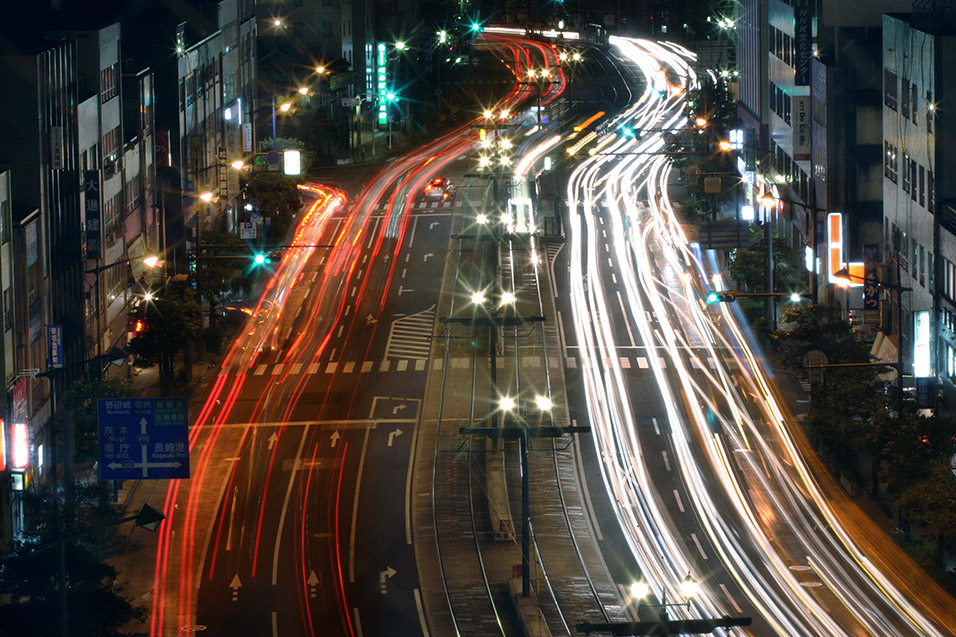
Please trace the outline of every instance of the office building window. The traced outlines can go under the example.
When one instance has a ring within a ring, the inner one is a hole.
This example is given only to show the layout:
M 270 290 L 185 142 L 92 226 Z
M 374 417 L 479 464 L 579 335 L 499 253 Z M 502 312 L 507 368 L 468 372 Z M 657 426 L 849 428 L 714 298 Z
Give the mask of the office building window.
M 910 169 L 911 191 L 911 198 L 914 202 L 918 200 L 917 175 L 917 165 L 915 160 L 910 160 L 910 164 L 909 171 Z
M 893 145 L 888 142 L 884 142 L 885 149 L 884 156 L 884 173 L 886 177 L 895 183 L 898 183 L 898 171 L 897 166 L 898 162 L 897 149 Z
M 927 172 L 927 208 L 930 212 L 935 214 L 935 187 L 933 171 L 929 170 Z
M 908 79 L 904 77 L 901 81 L 900 93 L 901 97 L 900 104 L 900 113 L 905 118 L 910 118 L 910 90 L 909 86 L 910 84 Z
M 888 107 L 894 110 L 897 110 L 897 105 L 898 79 L 896 74 L 888 69 L 884 69 L 884 104 Z
M 911 174 L 909 170 L 910 162 L 908 153 L 903 153 L 903 173 L 902 188 L 905 192 L 909 193 L 911 189 Z
M 925 169 L 921 164 L 918 169 L 919 177 L 919 200 L 918 202 L 920 206 L 925 206 L 925 191 L 926 183 L 925 176 Z

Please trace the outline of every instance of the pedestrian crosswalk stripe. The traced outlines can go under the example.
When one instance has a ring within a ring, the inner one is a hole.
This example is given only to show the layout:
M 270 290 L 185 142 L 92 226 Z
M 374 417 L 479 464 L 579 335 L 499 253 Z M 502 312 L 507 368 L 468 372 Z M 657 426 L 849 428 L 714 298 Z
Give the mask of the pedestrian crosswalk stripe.
M 535 356 L 536 357 L 522 357 L 522 366 L 525 368 L 541 368 L 541 361 L 539 357 Z
M 647 359 L 644 357 L 637 357 L 638 367 L 642 369 L 646 369 L 650 367 L 649 366 Z
M 631 368 L 630 359 L 626 357 L 621 357 L 620 359 L 620 363 L 621 367 L 625 369 L 629 369 Z
M 325 370 L 325 374 L 333 373 L 336 371 L 338 363 L 334 361 L 333 362 L 329 362 Z
M 271 373 L 271 375 L 276 375 L 281 374 L 281 373 L 284 368 L 284 363 L 280 363 L 275 365 Z
M 385 358 L 413 358 L 427 359 L 429 355 L 431 346 L 431 337 L 433 332 L 435 319 L 435 305 L 427 309 L 412 315 L 401 317 L 391 323 L 387 340 Z
M 456 357 L 451 359 L 451 367 L 454 369 L 464 369 L 468 368 L 469 359 L 465 357 Z
M 346 362 L 343 367 L 343 373 L 347 374 L 352 373 L 355 363 L 353 362 Z
M 361 369 L 361 373 L 366 373 L 371 372 L 373 366 L 373 362 L 371 361 L 364 361 Z
M 439 358 L 440 359 L 435 359 L 433 362 L 433 370 L 441 370 L 443 365 L 443 360 Z
M 388 372 L 390 368 L 390 363 L 392 363 L 388 360 L 382 360 L 379 366 L 379 371 L 382 372 Z
M 415 361 L 415 368 L 414 366 L 415 371 L 423 371 L 425 368 L 426 361 L 423 359 L 418 359 L 416 360 Z
M 403 359 L 398 361 L 396 368 L 397 371 L 404 371 L 407 369 L 408 361 L 405 359 Z
M 308 372 L 308 374 L 315 374 L 317 371 L 320 363 L 314 362 L 309 365 Z
M 293 364 L 290 372 L 292 375 L 296 375 L 300 373 L 302 367 L 302 363 L 297 363 Z
M 265 371 L 267 367 L 266 363 L 262 363 L 257 366 L 254 372 L 254 375 L 262 375 Z
M 566 366 L 569 368 L 576 368 L 577 366 L 577 361 L 575 358 L 571 357 L 567 357 L 566 360 Z

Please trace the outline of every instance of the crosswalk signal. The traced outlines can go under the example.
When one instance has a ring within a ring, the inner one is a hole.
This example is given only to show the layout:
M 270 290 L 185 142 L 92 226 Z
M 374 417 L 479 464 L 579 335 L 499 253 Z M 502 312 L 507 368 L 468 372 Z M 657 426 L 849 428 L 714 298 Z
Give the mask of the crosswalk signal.
M 705 300 L 708 305 L 723 302 L 730 303 L 735 302 L 736 296 L 734 292 L 719 292 L 713 291 L 708 293 Z
M 266 255 L 262 253 L 256 253 L 253 260 L 255 265 L 262 265 L 266 263 L 268 259 Z

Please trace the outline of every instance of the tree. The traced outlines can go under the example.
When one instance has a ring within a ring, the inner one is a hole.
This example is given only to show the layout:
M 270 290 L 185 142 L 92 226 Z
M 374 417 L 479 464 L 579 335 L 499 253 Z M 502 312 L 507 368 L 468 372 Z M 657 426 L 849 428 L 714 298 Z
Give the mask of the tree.
M 218 301 L 221 301 L 224 294 L 231 289 L 231 282 L 234 272 L 249 267 L 252 251 L 246 243 L 233 233 L 207 232 L 203 236 L 203 245 L 224 246 L 220 248 L 207 248 L 203 249 L 197 269 L 198 275 L 198 285 L 204 297 L 210 304 L 210 314 Z M 236 258 L 227 258 L 234 255 Z
M 163 391 L 167 391 L 174 378 L 174 361 L 176 356 L 187 348 L 189 341 L 199 327 L 199 316 L 200 310 L 195 293 L 188 285 L 170 283 L 158 297 L 145 306 L 144 317 L 145 329 L 129 342 L 129 347 L 131 352 L 147 365 L 158 364 Z
M 936 537 L 937 559 L 942 559 L 949 538 L 956 534 L 956 479 L 950 469 L 948 459 L 940 459 L 933 464 L 926 478 L 906 489 L 900 497 L 899 504 L 912 519 L 928 526 Z
M 145 609 L 136 606 L 122 594 L 122 589 L 116 585 L 116 570 L 100 558 L 100 550 L 109 532 L 119 519 L 119 514 L 109 501 L 108 485 L 104 483 L 78 486 L 75 515 L 69 527 L 85 530 L 65 539 L 65 557 L 68 586 L 67 601 L 67 617 L 71 635 L 78 637 L 117 637 L 130 634 L 120 630 L 127 623 L 145 618 Z M 54 637 L 60 634 L 59 627 L 61 613 L 56 534 L 58 523 L 56 491 L 51 485 L 24 491 L 24 508 L 29 516 L 28 535 L 15 551 L 0 560 L 0 589 L 6 597 L 0 607 L 0 632 L 11 635 L 26 634 L 36 637 Z
M 97 399 L 102 398 L 137 398 L 142 396 L 142 392 L 127 380 L 98 380 L 94 381 L 78 381 L 61 398 L 61 407 L 66 411 L 74 411 L 76 454 L 78 459 L 83 460 L 98 457 L 98 448 Z
M 767 283 L 767 246 L 761 229 L 752 229 L 750 245 L 745 248 L 738 248 L 731 253 L 729 267 L 731 274 L 741 287 L 749 291 L 766 291 Z M 790 292 L 800 285 L 799 264 L 796 254 L 789 242 L 780 240 L 775 235 L 772 242 L 774 262 L 773 266 L 774 291 Z
M 803 370 L 803 356 L 811 350 L 820 350 L 826 355 L 829 363 L 869 362 L 870 358 L 868 347 L 857 337 L 848 321 L 844 319 L 841 308 L 821 305 L 799 305 L 786 308 L 780 320 L 780 329 L 771 335 L 777 346 L 778 354 L 782 363 L 790 369 Z

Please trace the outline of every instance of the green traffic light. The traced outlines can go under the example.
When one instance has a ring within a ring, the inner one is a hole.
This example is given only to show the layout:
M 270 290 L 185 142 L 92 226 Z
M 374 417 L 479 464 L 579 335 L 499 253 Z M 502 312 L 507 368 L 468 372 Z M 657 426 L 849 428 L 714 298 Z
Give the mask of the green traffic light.
M 706 295 L 705 303 L 712 304 L 716 303 L 720 301 L 720 295 L 715 292 L 711 292 Z
M 254 257 L 254 263 L 257 265 L 262 265 L 266 262 L 266 258 L 264 254 L 260 253 L 256 253 Z
M 624 127 L 622 130 L 624 137 L 629 138 L 633 138 L 634 136 L 634 131 L 632 128 L 628 127 Z

